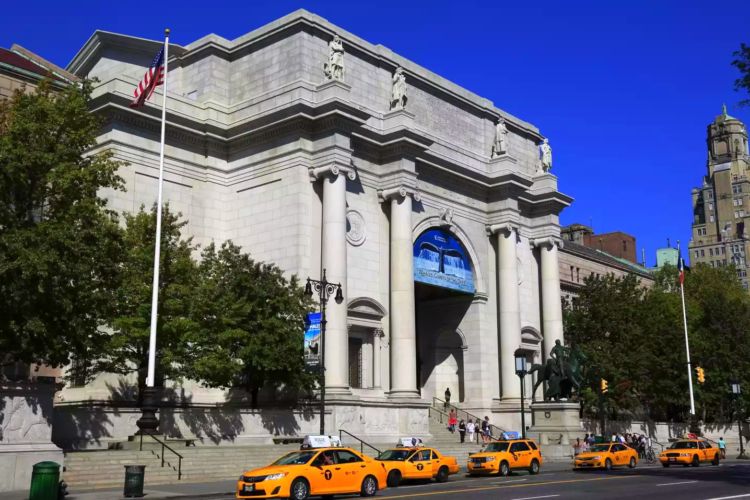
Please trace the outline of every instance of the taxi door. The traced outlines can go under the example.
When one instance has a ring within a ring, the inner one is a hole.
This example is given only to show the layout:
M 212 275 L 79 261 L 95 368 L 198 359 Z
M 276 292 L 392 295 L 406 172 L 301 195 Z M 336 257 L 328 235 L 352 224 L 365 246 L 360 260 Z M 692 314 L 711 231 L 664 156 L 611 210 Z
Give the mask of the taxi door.
M 611 449 L 613 456 L 613 465 L 624 465 L 626 462 L 627 453 L 627 449 L 625 445 L 621 444 L 616 444 L 611 447 Z
M 336 457 L 333 450 L 325 450 L 320 452 L 307 469 L 307 473 L 303 475 L 308 481 L 310 485 L 310 492 L 312 496 L 327 494 L 335 492 L 335 485 L 338 479 L 339 479 L 335 469 L 336 465 Z
M 334 469 L 338 479 L 335 485 L 335 491 L 340 493 L 359 492 L 361 487 L 361 483 L 364 478 L 365 462 L 360 457 L 348 450 L 336 450 L 337 459 L 337 463 Z
M 432 477 L 432 469 L 431 450 L 427 449 L 423 450 L 419 450 L 412 455 L 406 462 L 406 471 L 409 475 L 407 477 L 415 479 L 427 479 Z
M 525 442 L 521 441 L 517 441 L 512 443 L 511 444 L 509 449 L 512 459 L 511 468 L 526 468 L 530 466 L 531 458 L 531 450 Z
M 706 443 L 702 441 L 698 441 L 699 453 L 699 459 L 702 461 L 706 461 L 710 460 L 707 447 L 706 448 Z
M 446 464 L 446 460 L 433 449 L 431 452 L 432 474 L 431 477 L 436 477 L 440 467 Z

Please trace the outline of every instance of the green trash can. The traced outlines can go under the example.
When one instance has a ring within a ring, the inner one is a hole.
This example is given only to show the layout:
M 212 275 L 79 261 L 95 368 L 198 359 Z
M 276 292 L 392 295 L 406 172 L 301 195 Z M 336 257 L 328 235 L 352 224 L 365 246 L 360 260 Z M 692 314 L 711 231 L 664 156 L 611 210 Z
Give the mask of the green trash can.
M 44 461 L 34 464 L 33 467 L 29 496 L 29 500 L 58 500 L 58 495 L 60 471 L 60 464 L 50 461 Z
M 124 497 L 143 497 L 145 469 L 146 465 L 125 465 Z

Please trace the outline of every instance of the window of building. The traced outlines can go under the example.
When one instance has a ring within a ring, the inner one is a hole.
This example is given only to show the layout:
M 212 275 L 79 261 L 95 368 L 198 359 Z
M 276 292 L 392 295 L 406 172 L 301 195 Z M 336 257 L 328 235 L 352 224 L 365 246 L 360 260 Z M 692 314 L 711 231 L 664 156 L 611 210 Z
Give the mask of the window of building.
M 709 203 L 709 210 L 712 211 L 713 211 L 714 205 L 713 207 L 713 203 Z
M 709 190 L 707 191 L 708 199 L 713 199 L 713 192 L 712 190 Z
M 576 268 L 576 281 L 579 282 L 580 282 L 580 268 Z
M 709 251 L 709 255 L 712 256 L 714 255 L 713 248 L 710 248 Z
M 744 217 L 745 213 L 743 209 L 739 210 L 739 217 Z
M 700 251 L 701 257 L 705 257 L 705 254 L 704 249 L 701 249 Z
M 697 250 L 695 250 L 695 258 L 697 259 L 699 256 L 699 251 Z
M 626 252 L 627 250 L 627 241 L 625 240 L 624 239 L 622 243 L 623 245 L 623 251 Z
M 709 220 L 710 218 L 710 222 L 714 222 L 715 220 L 714 215 L 710 215 Z
M 734 218 L 738 218 L 739 217 L 739 213 L 738 211 L 734 211 Z
M 724 255 L 727 253 L 725 252 L 726 248 L 725 247 L 721 247 L 721 251 L 722 255 Z

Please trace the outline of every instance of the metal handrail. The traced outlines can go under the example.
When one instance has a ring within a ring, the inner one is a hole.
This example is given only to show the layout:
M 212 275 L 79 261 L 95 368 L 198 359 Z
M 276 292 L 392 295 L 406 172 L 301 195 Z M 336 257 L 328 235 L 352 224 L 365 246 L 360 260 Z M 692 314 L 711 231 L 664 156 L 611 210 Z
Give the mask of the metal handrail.
M 372 449 L 376 451 L 379 455 L 381 452 L 381 450 L 359 438 L 346 430 L 340 429 L 339 432 L 339 438 L 343 443 L 343 434 L 345 434 L 355 439 L 355 440 L 359 441 L 360 445 L 360 452 L 363 453 L 364 446 L 367 446 Z
M 479 417 L 442 400 L 436 397 L 433 397 L 433 402 L 432 409 L 438 412 L 438 414 L 448 417 L 448 413 L 443 410 L 440 410 L 439 406 L 450 408 L 455 409 L 457 413 L 457 419 L 460 420 L 459 416 L 461 412 L 466 416 L 465 421 L 470 419 L 474 421 L 478 420 L 483 421 Z M 505 430 L 493 424 L 490 424 L 490 437 L 493 439 L 498 439 Z M 481 434 L 481 430 L 477 429 L 477 435 Z M 440 421 L 442 424 L 442 419 Z M 439 403 L 439 405 L 435 403 Z
M 158 443 L 161 444 L 161 467 L 164 467 L 165 463 L 165 449 L 167 449 L 178 457 L 178 480 L 181 480 L 181 465 L 183 456 L 177 452 L 163 441 L 158 438 L 152 434 L 146 434 L 153 439 Z M 143 437 L 144 433 L 140 433 L 140 442 L 139 451 L 143 451 Z

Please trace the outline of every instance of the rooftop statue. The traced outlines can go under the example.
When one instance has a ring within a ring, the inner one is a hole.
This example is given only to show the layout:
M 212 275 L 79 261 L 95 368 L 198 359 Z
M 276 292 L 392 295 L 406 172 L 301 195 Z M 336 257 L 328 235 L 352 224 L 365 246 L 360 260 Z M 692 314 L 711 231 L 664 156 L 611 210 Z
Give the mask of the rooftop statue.
M 547 138 L 544 138 L 543 142 L 540 146 L 541 167 L 544 172 L 549 172 L 552 167 L 552 151 L 551 147 Z
M 492 149 L 492 157 L 495 158 L 507 152 L 507 137 L 508 131 L 503 118 L 500 118 L 495 128 L 495 136 Z
M 392 79 L 392 92 L 390 104 L 390 110 L 405 108 L 407 100 L 406 94 L 407 90 L 404 71 L 402 67 L 398 67 L 394 73 Z
M 344 50 L 342 42 L 338 35 L 334 35 L 334 37 L 329 44 L 329 56 L 328 60 L 324 65 L 324 73 L 329 80 L 333 80 L 344 81 Z

